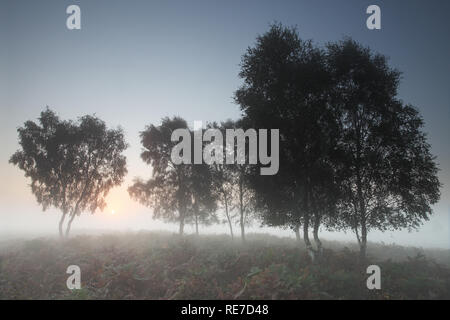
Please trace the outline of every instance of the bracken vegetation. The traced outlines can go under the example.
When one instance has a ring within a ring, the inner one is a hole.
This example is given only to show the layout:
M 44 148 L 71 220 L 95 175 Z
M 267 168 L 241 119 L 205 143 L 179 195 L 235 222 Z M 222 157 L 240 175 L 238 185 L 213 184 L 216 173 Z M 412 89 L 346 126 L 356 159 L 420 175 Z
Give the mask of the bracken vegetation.
M 33 240 L 17 240 L 0 243 L 0 299 L 7 299 L 450 299 L 450 250 L 428 250 L 392 245 L 368 244 L 368 264 L 375 263 L 381 267 L 381 290 L 368 290 L 366 286 L 366 265 L 361 265 L 358 261 L 357 247 L 336 242 L 324 242 L 325 249 L 320 261 L 311 262 L 306 249 L 293 239 L 256 234 L 249 234 L 245 245 L 224 235 L 197 236 L 193 235 L 177 236 L 168 233 L 142 232 L 134 233 L 77 236 L 62 242 L 53 238 L 41 238 Z M 71 290 L 66 287 L 67 276 L 66 270 L 69 265 L 78 265 L 81 269 L 81 290 Z

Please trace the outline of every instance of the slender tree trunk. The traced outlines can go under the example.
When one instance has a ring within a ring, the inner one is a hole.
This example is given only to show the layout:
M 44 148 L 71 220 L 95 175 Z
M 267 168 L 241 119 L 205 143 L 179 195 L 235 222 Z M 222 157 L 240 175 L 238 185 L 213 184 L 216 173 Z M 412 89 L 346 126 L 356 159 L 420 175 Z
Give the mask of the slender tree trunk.
M 87 171 L 87 181 L 83 189 L 82 193 L 77 202 L 71 216 L 70 215 L 70 219 L 66 228 L 66 235 L 65 233 L 66 238 L 69 236 L 71 225 L 74 219 L 78 212 L 80 203 L 81 203 L 85 196 L 91 181 L 90 182 L 89 173 L 89 169 L 91 161 L 91 154 L 89 154 L 88 166 Z
M 309 184 L 305 190 L 305 207 L 306 209 L 304 215 L 304 221 L 303 228 L 304 236 L 303 234 L 305 244 L 309 255 L 311 258 L 312 262 L 315 262 L 315 253 L 309 238 L 309 233 L 308 235 L 309 227 L 310 213 Z M 309 176 L 308 178 L 308 183 L 309 181 Z
M 366 214 L 366 210 L 363 193 L 363 181 L 361 175 L 360 165 L 361 143 L 361 135 L 358 129 L 357 142 L 356 171 L 356 175 L 357 199 L 359 207 L 359 211 L 361 219 L 361 226 L 360 257 L 361 263 L 364 263 L 366 259 L 367 235 Z
M 313 262 L 315 261 L 315 253 L 309 238 L 309 233 L 308 235 L 309 227 L 309 221 L 308 217 L 305 217 L 305 220 L 303 226 L 303 232 L 304 242 L 306 246 L 307 251 Z
M 242 242 L 245 243 L 246 239 L 245 238 L 245 215 L 243 201 L 243 192 L 242 181 L 239 185 L 239 192 L 240 218 L 241 237 Z
M 322 247 L 322 243 L 319 238 L 318 234 L 320 225 L 320 218 L 319 214 L 316 214 L 315 217 L 314 227 L 313 232 L 314 240 L 316 244 L 318 253 L 321 254 L 323 249 Z
M 230 228 L 230 232 L 232 240 L 234 239 L 234 236 L 232 224 L 230 217 L 227 215 L 229 227 Z
M 195 218 L 196 233 L 197 237 L 199 235 L 198 220 L 198 216 L 196 213 Z
M 68 238 L 70 232 L 71 226 L 72 223 L 76 215 L 77 214 L 72 214 L 70 217 L 70 219 L 68 223 L 66 228 L 65 237 Z
M 179 235 L 183 235 L 184 234 L 185 218 L 186 214 L 186 210 L 184 205 L 180 205 L 181 209 L 179 209 L 180 218 L 179 225 Z
M 243 243 L 247 242 L 246 241 L 245 234 L 245 226 L 241 218 L 241 226 L 240 224 L 241 232 L 241 238 Z
M 63 213 L 60 219 L 59 224 L 59 235 L 61 239 L 64 237 L 63 230 L 63 225 L 66 215 L 66 213 Z
M 229 214 L 228 204 L 228 200 L 226 195 L 224 195 L 225 210 L 230 230 L 230 232 L 232 240 L 234 239 L 234 235 L 233 230 L 231 218 Z
M 294 228 L 294 230 L 296 237 L 297 242 L 299 242 L 300 244 L 301 240 L 300 229 L 300 225 L 296 225 Z
M 365 222 L 363 222 L 361 228 L 361 232 L 360 251 L 360 258 L 362 263 L 364 263 L 366 261 L 367 237 L 367 228 Z
M 359 235 L 358 226 L 355 226 L 354 230 L 355 232 L 359 247 L 361 244 L 361 240 Z
M 362 183 L 360 177 L 358 173 L 357 180 L 357 186 L 358 194 L 359 206 L 361 227 L 360 244 L 360 257 L 361 263 L 364 263 L 366 259 L 367 236 L 366 208 L 365 206 L 364 199 L 362 191 Z
M 183 235 L 184 231 L 184 218 L 182 219 L 180 219 L 179 230 L 179 235 Z

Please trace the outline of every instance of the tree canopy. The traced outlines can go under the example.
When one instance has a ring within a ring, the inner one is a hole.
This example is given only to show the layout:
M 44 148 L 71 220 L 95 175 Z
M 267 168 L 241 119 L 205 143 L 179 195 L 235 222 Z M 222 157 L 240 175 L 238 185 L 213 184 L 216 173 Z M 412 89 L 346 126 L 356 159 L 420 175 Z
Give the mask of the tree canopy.
M 172 133 L 177 129 L 187 129 L 190 139 L 192 134 L 185 120 L 179 117 L 172 118 L 164 118 L 160 126 L 150 125 L 141 133 L 141 140 L 144 150 L 141 154 L 143 161 L 152 166 L 152 178 L 146 181 L 137 178 L 132 186 L 127 189 L 131 197 L 152 208 L 154 217 L 166 221 L 179 223 L 179 233 L 183 235 L 185 223 L 195 223 L 198 231 L 198 223 L 209 223 L 214 220 L 213 214 L 215 210 L 215 200 L 212 191 L 212 176 L 208 166 L 204 164 L 182 163 L 176 165 L 171 157 L 173 149 L 178 141 L 172 141 Z
M 371 228 L 381 230 L 418 227 L 432 212 L 431 205 L 437 202 L 440 196 L 440 183 L 437 176 L 438 169 L 433 157 L 423 129 L 424 122 L 416 108 L 410 105 L 406 105 L 396 96 L 400 79 L 400 73 L 388 65 L 386 57 L 375 53 L 350 39 L 327 45 L 327 61 L 333 81 L 333 90 L 331 96 L 331 102 L 338 111 L 340 130 L 339 146 L 342 151 L 342 181 L 341 186 L 343 193 L 341 200 L 340 221 L 354 230 L 360 243 L 362 256 L 365 256 L 367 233 Z
M 305 243 L 311 249 L 308 234 L 308 226 L 313 215 L 321 212 L 320 207 L 333 199 L 334 173 L 330 160 L 334 154 L 338 127 L 333 112 L 328 103 L 328 92 L 331 85 L 325 62 L 325 53 L 310 41 L 304 41 L 299 38 L 295 29 L 285 28 L 280 25 L 273 25 L 269 31 L 258 38 L 255 46 L 248 49 L 242 60 L 240 76 L 245 80 L 243 86 L 236 92 L 235 97 L 243 112 L 244 123 L 255 128 L 280 128 L 280 169 L 277 175 L 270 177 L 259 176 L 256 170 L 253 175 L 253 186 L 256 192 L 258 207 L 262 214 L 265 222 L 271 225 L 295 228 L 303 222 Z
M 280 128 L 280 170 L 276 176 L 259 176 L 255 170 L 252 175 L 252 185 L 256 193 L 257 205 L 265 222 L 270 225 L 284 226 L 296 229 L 302 223 L 306 246 L 311 249 L 308 233 L 309 224 L 314 222 L 314 236 L 320 250 L 321 244 L 317 234 L 319 224 L 324 223 L 329 228 L 350 228 L 356 233 L 361 249 L 361 257 L 365 256 L 368 229 L 380 230 L 416 227 L 431 214 L 431 205 L 438 201 L 440 184 L 437 175 L 438 169 L 423 130 L 423 120 L 415 108 L 402 102 L 397 95 L 400 73 L 388 65 L 386 57 L 375 53 L 350 39 L 328 44 L 323 49 L 299 38 L 296 30 L 275 24 L 264 34 L 258 37 L 255 46 L 248 49 L 242 59 L 240 76 L 245 81 L 235 94 L 236 102 L 240 105 L 245 123 L 255 128 Z
M 120 185 L 127 171 L 126 166 L 126 159 L 122 152 L 127 148 L 122 129 L 108 129 L 103 121 L 94 116 L 87 115 L 80 118 L 76 121 L 62 120 L 51 110 L 47 108 L 39 117 L 39 123 L 28 121 L 18 129 L 20 149 L 11 156 L 10 162 L 25 172 L 25 176 L 31 179 L 31 190 L 44 211 L 51 206 L 62 210 L 62 215 L 59 225 L 59 234 L 63 237 L 63 223 L 67 214 L 70 219 L 66 228 L 66 237 L 69 233 L 71 224 L 75 217 L 85 211 L 94 212 L 105 207 L 105 198 L 112 187 Z

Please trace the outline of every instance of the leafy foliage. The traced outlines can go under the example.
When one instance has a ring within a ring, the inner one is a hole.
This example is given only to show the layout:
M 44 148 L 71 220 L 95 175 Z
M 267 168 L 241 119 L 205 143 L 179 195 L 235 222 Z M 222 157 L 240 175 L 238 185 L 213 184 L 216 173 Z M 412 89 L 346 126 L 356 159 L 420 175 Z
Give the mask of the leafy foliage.
M 385 56 L 370 51 L 349 38 L 341 42 L 329 44 L 327 48 L 327 61 L 334 84 L 332 93 L 331 102 L 338 111 L 340 128 L 339 146 L 342 151 L 342 179 L 340 185 L 342 192 L 339 220 L 355 231 L 364 254 L 367 233 L 371 228 L 380 230 L 406 228 L 417 228 L 432 212 L 431 205 L 436 203 L 440 197 L 440 183 L 437 176 L 438 169 L 433 157 L 423 129 L 424 122 L 415 108 L 404 104 L 396 97 L 401 73 L 389 67 Z
M 131 197 L 152 208 L 154 217 L 168 221 L 177 221 L 180 225 L 180 234 L 182 234 L 186 223 L 193 222 L 198 226 L 198 222 L 207 224 L 215 221 L 214 215 L 216 202 L 212 188 L 212 175 L 208 166 L 204 164 L 196 164 L 192 161 L 188 163 L 175 164 L 171 157 L 172 150 L 178 142 L 171 140 L 172 132 L 178 129 L 189 129 L 185 120 L 179 117 L 164 118 L 160 126 L 150 125 L 141 133 L 141 140 L 144 150 L 141 155 L 142 160 L 152 166 L 152 178 L 146 181 L 138 178 L 128 190 Z M 193 134 L 189 130 L 189 135 Z
M 106 205 L 105 198 L 111 188 L 120 184 L 127 172 L 126 165 L 126 158 L 121 153 L 127 148 L 122 129 L 108 129 L 103 121 L 94 116 L 83 116 L 77 122 L 61 120 L 54 112 L 48 108 L 40 114 L 39 124 L 32 121 L 25 122 L 24 126 L 18 129 L 20 149 L 10 157 L 10 163 L 16 165 L 25 172 L 25 176 L 31 179 L 31 190 L 39 204 L 41 204 L 44 210 L 52 206 L 61 210 L 63 214 L 60 224 L 60 232 L 62 236 L 62 223 L 67 213 L 71 219 L 67 227 L 66 234 L 70 229 L 70 224 L 76 216 L 80 215 L 84 211 L 95 212 L 96 208 L 103 209 Z
M 265 34 L 258 37 L 254 47 L 248 48 L 242 59 L 240 75 L 244 82 L 240 89 L 235 93 L 235 99 L 242 109 L 244 123 L 255 128 L 280 128 L 280 170 L 276 176 L 260 176 L 256 169 L 250 177 L 256 194 L 257 206 L 266 224 L 289 227 L 296 230 L 302 223 L 305 243 L 313 252 L 308 236 L 309 223 L 314 222 L 314 236 L 320 248 L 317 232 L 320 223 L 324 223 L 329 228 L 348 228 L 355 232 L 360 246 L 361 258 L 365 257 L 367 234 L 371 229 L 381 230 L 407 228 L 417 228 L 432 212 L 432 207 L 439 199 L 441 185 L 437 176 L 438 168 L 423 130 L 424 122 L 419 113 L 413 106 L 406 105 L 396 96 L 401 74 L 388 65 L 386 56 L 375 53 L 350 39 L 328 44 L 323 50 L 311 42 L 300 39 L 296 30 L 275 23 Z

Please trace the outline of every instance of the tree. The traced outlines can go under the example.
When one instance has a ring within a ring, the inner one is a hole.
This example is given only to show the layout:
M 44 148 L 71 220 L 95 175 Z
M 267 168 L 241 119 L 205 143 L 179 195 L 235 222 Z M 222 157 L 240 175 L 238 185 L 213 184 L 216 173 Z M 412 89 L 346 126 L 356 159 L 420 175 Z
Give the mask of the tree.
M 440 183 L 437 176 L 438 169 L 430 150 L 430 146 L 427 142 L 426 135 L 422 130 L 424 122 L 415 108 L 409 105 L 405 105 L 396 97 L 401 73 L 389 67 L 385 56 L 372 53 L 370 49 L 364 47 L 350 39 L 336 43 L 332 43 L 327 46 L 327 60 L 333 83 L 332 103 L 338 112 L 340 128 L 339 148 L 342 150 L 341 171 L 343 197 L 341 198 L 340 219 L 355 232 L 360 246 L 361 259 L 366 257 L 367 234 L 370 229 L 377 229 L 381 230 L 405 228 L 417 228 L 423 220 L 427 220 L 432 211 L 431 206 L 440 199 Z
M 213 182 L 212 189 L 218 202 L 223 208 L 225 213 L 226 223 L 228 223 L 231 238 L 234 239 L 233 225 L 235 217 L 232 212 L 233 206 L 233 200 L 235 184 L 233 165 L 222 163 L 213 163 L 211 166 L 211 170 L 213 177 Z M 223 136 L 225 136 L 225 130 L 233 127 L 233 122 L 230 120 L 220 124 L 214 123 L 209 124 L 208 128 L 221 130 Z M 228 146 L 224 142 L 224 153 L 230 152 Z
M 213 166 L 214 183 L 213 186 L 217 196 L 218 201 L 224 209 L 226 221 L 228 224 L 230 231 L 231 238 L 234 239 L 233 222 L 234 218 L 235 218 L 232 212 L 233 183 L 232 177 L 232 173 L 229 166 L 225 164 L 219 164 L 215 163 Z
M 217 200 L 216 195 L 212 190 L 213 186 L 213 182 L 212 180 L 213 176 L 211 168 L 204 164 L 196 164 L 190 169 L 192 170 L 190 178 L 190 188 L 192 195 L 192 201 L 190 217 L 195 226 L 197 236 L 199 233 L 199 224 L 208 225 L 212 224 L 218 221 L 217 217 L 215 213 L 217 208 Z
M 175 165 L 172 161 L 171 156 L 171 152 L 176 143 L 170 140 L 173 131 L 180 128 L 187 128 L 187 124 L 185 120 L 178 117 L 171 118 L 164 118 L 160 126 L 148 125 L 145 130 L 140 133 L 142 144 L 145 150 L 140 154 L 143 161 L 152 166 L 152 173 L 153 177 L 147 181 L 137 178 L 132 186 L 128 188 L 129 195 L 143 204 L 153 208 L 153 217 L 167 221 L 179 221 L 179 233 L 183 235 L 186 216 L 188 212 L 188 204 L 191 200 L 191 196 L 188 190 L 188 185 L 187 181 L 188 173 L 188 164 Z
M 232 154 L 235 158 L 233 163 L 215 163 L 210 166 L 214 175 L 214 191 L 218 200 L 222 205 L 225 211 L 226 221 L 229 226 L 232 239 L 234 239 L 233 224 L 237 221 L 240 227 L 242 241 L 245 242 L 245 226 L 248 225 L 255 212 L 254 192 L 249 183 L 248 174 L 250 166 L 248 163 L 248 154 L 238 154 L 242 151 L 238 147 L 240 142 L 238 137 L 234 137 L 231 145 L 227 141 L 223 141 L 223 149 L 226 157 Z M 216 129 L 220 130 L 223 136 L 227 136 L 227 130 L 242 130 L 242 121 L 227 120 L 219 124 L 215 123 L 211 123 L 208 127 L 210 129 Z M 248 139 L 246 139 L 244 133 L 243 144 L 248 151 Z M 238 163 L 237 158 L 243 159 L 245 163 Z
M 105 198 L 112 187 L 120 185 L 126 173 L 126 159 L 122 152 L 127 148 L 122 129 L 108 129 L 103 121 L 96 117 L 87 115 L 80 118 L 76 122 L 62 120 L 48 108 L 40 114 L 39 124 L 32 121 L 25 122 L 24 126 L 18 129 L 20 149 L 11 156 L 10 162 L 25 172 L 25 176 L 31 179 L 31 190 L 44 211 L 51 206 L 62 210 L 62 214 L 59 224 L 59 235 L 63 238 L 63 225 L 67 215 L 69 219 L 66 227 L 65 236 L 69 235 L 71 225 L 75 217 L 86 211 L 95 212 L 97 208 L 102 210 L 106 206 Z
M 243 164 L 235 164 L 234 167 L 235 173 L 236 189 L 235 195 L 233 198 L 234 206 L 238 209 L 239 215 L 239 224 L 241 231 L 241 238 L 242 242 L 246 242 L 245 233 L 245 226 L 250 223 L 251 219 L 255 216 L 256 210 L 255 196 L 254 191 L 250 184 L 249 177 L 249 165 Z
M 278 25 L 272 25 L 269 31 L 258 38 L 254 47 L 247 50 L 242 59 L 240 76 L 245 82 L 235 94 L 235 99 L 243 112 L 243 120 L 248 126 L 256 129 L 265 128 L 278 128 L 280 132 L 280 169 L 276 176 L 260 176 L 255 169 L 251 175 L 251 184 L 255 191 L 258 210 L 262 213 L 263 220 L 269 225 L 289 227 L 295 230 L 302 224 L 305 244 L 313 257 L 314 251 L 309 238 L 309 227 L 315 213 L 323 212 L 335 202 L 336 196 L 329 193 L 330 189 L 334 190 L 335 178 L 333 163 L 338 128 L 333 110 L 329 105 L 328 91 L 331 84 L 326 64 L 324 52 L 313 45 L 311 41 L 304 41 L 299 38 L 296 30 Z M 321 219 L 313 219 L 317 223 Z
M 252 168 L 252 164 L 249 163 L 249 153 L 244 151 L 249 149 L 249 138 L 246 138 L 244 133 L 243 144 L 245 146 L 244 150 L 239 150 L 238 146 L 240 142 L 237 137 L 233 141 L 233 145 L 225 145 L 226 150 L 230 152 L 232 151 L 236 158 L 234 163 L 226 165 L 229 172 L 229 179 L 231 183 L 230 199 L 232 210 L 237 210 L 238 214 L 238 222 L 241 233 L 241 239 L 245 244 L 245 226 L 249 224 L 256 216 L 255 192 L 250 183 L 250 176 Z M 242 120 L 232 121 L 233 120 L 228 120 L 221 123 L 221 129 L 225 136 L 226 130 L 230 129 L 235 130 L 241 130 L 244 132 L 245 124 Z M 244 163 L 239 163 L 238 158 L 242 159 Z
M 195 222 L 197 233 L 199 222 L 207 223 L 214 220 L 213 214 L 215 202 L 214 197 L 211 191 L 212 177 L 207 164 L 194 164 L 192 157 L 187 163 L 175 163 L 172 158 L 172 151 L 178 142 L 172 140 L 172 133 L 177 129 L 185 129 L 186 136 L 182 136 L 183 139 L 192 139 L 192 133 L 189 129 L 185 120 L 179 117 L 164 118 L 160 126 L 149 125 L 141 134 L 141 140 L 144 150 L 141 154 L 143 161 L 152 166 L 152 178 L 146 181 L 137 178 L 132 186 L 127 189 L 131 197 L 152 208 L 154 218 L 161 219 L 166 221 L 179 223 L 179 233 L 183 235 L 185 224 Z

